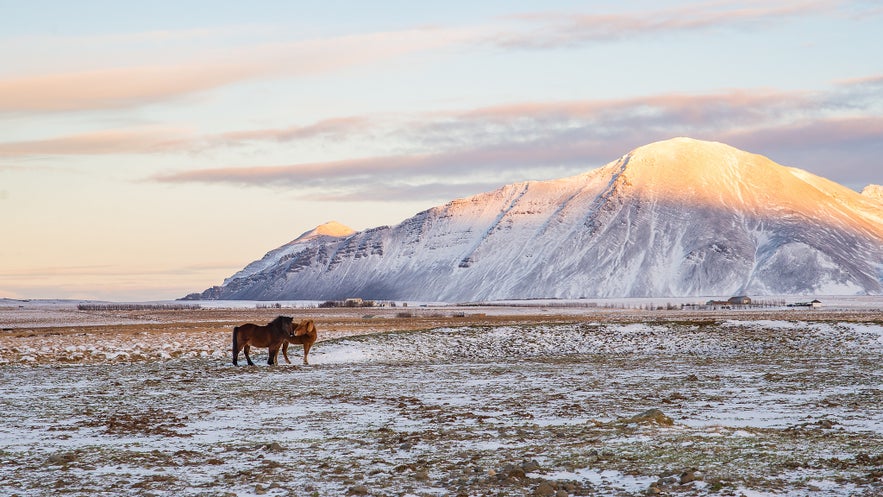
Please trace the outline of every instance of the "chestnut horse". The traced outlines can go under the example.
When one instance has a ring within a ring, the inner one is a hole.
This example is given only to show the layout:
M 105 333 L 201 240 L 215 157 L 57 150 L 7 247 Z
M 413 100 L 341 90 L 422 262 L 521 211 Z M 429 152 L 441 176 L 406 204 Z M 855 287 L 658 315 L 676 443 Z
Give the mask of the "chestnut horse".
M 239 352 L 243 349 L 248 365 L 254 365 L 249 355 L 250 346 L 261 347 L 268 347 L 269 351 L 268 365 L 275 365 L 279 350 L 285 340 L 294 339 L 293 317 L 279 316 L 271 322 L 263 326 L 250 323 L 234 327 L 232 341 L 233 364 L 238 365 Z
M 284 339 L 282 347 L 283 356 L 288 363 L 291 364 L 287 354 L 287 351 L 289 343 L 296 344 L 303 344 L 304 353 L 303 360 L 303 364 L 308 365 L 308 354 L 313 344 L 317 338 L 317 331 L 313 320 L 309 319 L 305 319 L 300 322 L 294 332 L 294 336 L 289 338 Z

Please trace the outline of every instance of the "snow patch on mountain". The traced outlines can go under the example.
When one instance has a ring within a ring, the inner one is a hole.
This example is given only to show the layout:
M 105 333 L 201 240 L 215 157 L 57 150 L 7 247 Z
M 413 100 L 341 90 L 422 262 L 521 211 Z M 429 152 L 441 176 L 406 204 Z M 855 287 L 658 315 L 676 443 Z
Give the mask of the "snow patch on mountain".
M 872 199 L 882 204 L 883 204 L 883 186 L 877 185 L 872 184 L 865 187 L 861 193 L 864 196 Z

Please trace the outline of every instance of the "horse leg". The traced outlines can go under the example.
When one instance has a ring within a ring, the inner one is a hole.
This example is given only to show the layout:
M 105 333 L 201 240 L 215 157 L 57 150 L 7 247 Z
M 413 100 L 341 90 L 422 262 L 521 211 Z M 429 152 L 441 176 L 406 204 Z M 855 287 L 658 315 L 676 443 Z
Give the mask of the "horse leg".
M 238 357 L 240 349 L 237 338 L 238 327 L 234 327 L 232 342 L 233 364 L 235 366 L 239 365 L 238 364 Z
M 275 346 L 271 344 L 268 351 L 269 352 L 268 357 L 268 365 L 273 365 L 278 364 L 276 360 L 279 352 L 280 345 L 275 345 Z
M 308 356 L 312 343 L 308 342 L 303 344 L 304 351 L 303 364 L 305 365 L 309 365 L 308 360 Z
M 249 353 L 250 349 L 250 345 L 245 345 L 243 348 L 244 353 L 247 360 L 247 364 L 253 366 L 254 364 L 250 357 Z
M 286 340 L 282 345 L 282 351 L 285 361 L 286 359 L 287 364 L 291 364 L 291 362 L 287 354 L 288 346 L 289 344 Z

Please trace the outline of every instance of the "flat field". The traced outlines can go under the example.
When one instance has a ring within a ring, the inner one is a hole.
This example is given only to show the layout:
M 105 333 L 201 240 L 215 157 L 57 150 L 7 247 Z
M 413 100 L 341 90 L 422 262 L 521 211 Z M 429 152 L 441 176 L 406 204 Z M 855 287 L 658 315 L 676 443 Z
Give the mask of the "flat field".
M 710 311 L 648 310 L 522 306 L 356 309 L 266 309 L 246 308 L 106 310 L 80 311 L 72 304 L 16 304 L 0 305 L 0 495 L 309 496 L 553 496 L 578 495 L 883 496 L 883 313 L 872 305 L 815 311 L 787 309 Z M 231 326 L 247 322 L 265 323 L 279 314 L 315 319 L 321 336 L 304 367 L 299 348 L 292 349 L 292 365 L 266 366 L 266 351 L 253 354 L 257 367 L 234 367 L 229 359 Z

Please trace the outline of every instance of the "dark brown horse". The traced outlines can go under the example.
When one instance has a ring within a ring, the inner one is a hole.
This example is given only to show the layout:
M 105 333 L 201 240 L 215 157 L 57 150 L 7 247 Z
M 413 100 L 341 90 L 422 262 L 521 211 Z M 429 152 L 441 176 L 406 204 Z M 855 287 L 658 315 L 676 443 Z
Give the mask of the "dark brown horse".
M 233 364 L 238 365 L 239 352 L 243 349 L 248 365 L 254 365 L 249 355 L 250 346 L 261 347 L 268 347 L 269 351 L 268 365 L 275 365 L 279 350 L 285 340 L 295 339 L 293 317 L 279 316 L 271 322 L 264 326 L 248 323 L 234 328 L 232 342 Z
M 303 344 L 304 353 L 303 360 L 303 364 L 308 365 L 308 356 L 310 349 L 317 338 L 317 331 L 313 320 L 309 319 L 305 319 L 300 322 L 294 332 L 293 337 L 285 339 L 282 348 L 283 355 L 288 364 L 291 364 L 287 354 L 287 351 L 289 343 L 296 344 Z

